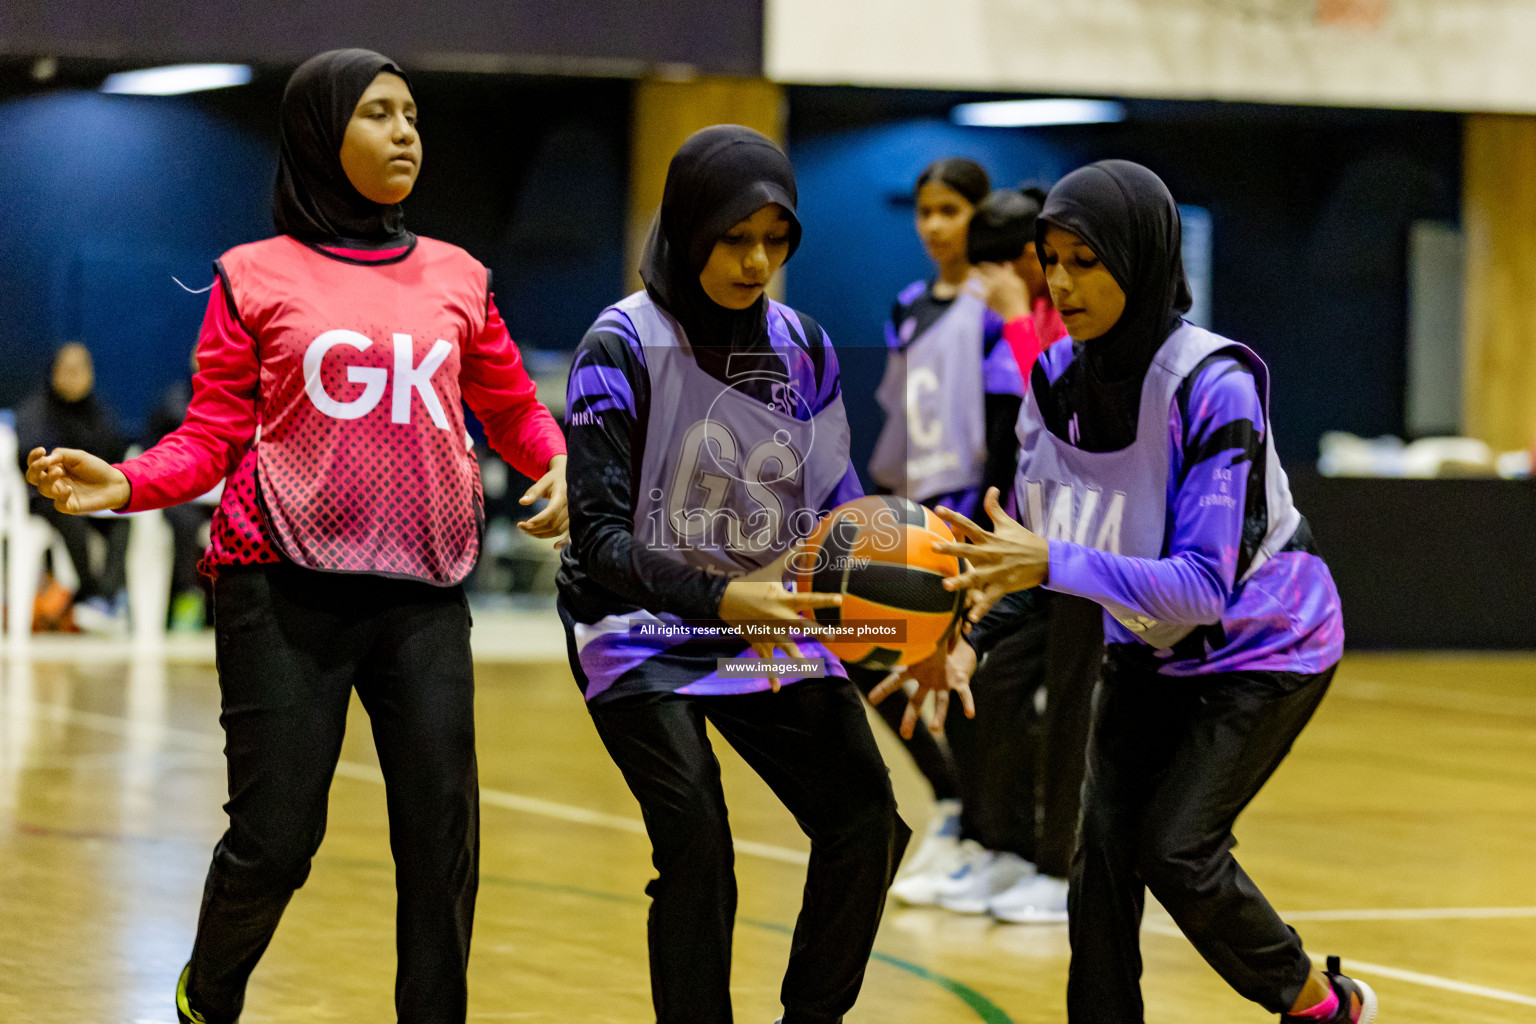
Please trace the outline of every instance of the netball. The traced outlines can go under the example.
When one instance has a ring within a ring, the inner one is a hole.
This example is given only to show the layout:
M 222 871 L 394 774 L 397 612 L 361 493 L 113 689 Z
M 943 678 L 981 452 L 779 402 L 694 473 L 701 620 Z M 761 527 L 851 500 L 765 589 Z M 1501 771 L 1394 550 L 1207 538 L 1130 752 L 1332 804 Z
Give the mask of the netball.
M 866 496 L 838 506 L 821 522 L 792 563 L 797 591 L 842 594 L 842 606 L 816 611 L 817 622 L 839 630 L 825 645 L 845 663 L 883 670 L 921 660 L 931 653 L 953 623 L 963 601 L 964 593 L 947 591 L 941 581 L 961 571 L 958 558 L 933 552 L 934 544 L 954 541 L 950 528 L 929 509 L 908 499 L 892 496 Z

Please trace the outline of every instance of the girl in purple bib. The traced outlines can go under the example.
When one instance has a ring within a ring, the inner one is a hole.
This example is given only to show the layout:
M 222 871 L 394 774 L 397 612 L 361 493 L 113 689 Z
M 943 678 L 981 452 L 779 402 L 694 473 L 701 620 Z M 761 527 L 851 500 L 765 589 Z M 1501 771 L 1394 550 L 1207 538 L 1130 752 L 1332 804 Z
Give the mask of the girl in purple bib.
M 835 352 L 814 320 L 765 296 L 766 285 L 800 240 L 793 170 L 781 149 L 751 129 L 725 125 L 699 131 L 681 146 L 668 170 L 660 212 L 640 269 L 646 288 L 601 312 L 578 349 L 568 388 L 572 529 L 559 580 L 559 611 L 566 627 L 571 665 L 599 735 L 641 806 L 657 876 L 648 886 L 651 989 L 658 1024 L 730 1024 L 731 942 L 737 895 L 726 803 L 706 724 L 714 725 L 792 812 L 812 842 L 804 895 L 781 993 L 785 1024 L 837 1024 L 858 996 L 891 879 L 911 833 L 897 815 L 890 783 L 851 676 L 859 676 L 797 630 L 800 612 L 840 603 L 839 595 L 789 592 L 777 581 L 790 546 L 832 508 L 861 493 L 852 465 Z M 779 652 L 820 660 L 824 679 L 775 671 L 752 660 Z
M 1377 998 L 1363 982 L 1315 968 L 1300 942 L 1233 857 L 1233 823 L 1280 763 L 1324 696 L 1341 656 L 1343 635 L 1337 591 L 1290 496 L 1271 430 L 1267 371 L 1253 351 L 1182 321 L 1191 300 L 1181 264 L 1179 210 L 1162 182 L 1144 166 L 1109 160 L 1076 171 L 1052 189 L 1036 226 L 1040 258 L 1073 344 L 1052 347 L 1036 364 L 1019 420 L 1020 460 L 1014 491 L 1024 526 L 1003 514 L 995 488 L 986 499 L 996 532 L 985 532 L 960 514 L 941 511 L 967 542 L 940 546 L 974 564 L 948 585 L 974 588 L 973 620 L 990 607 L 953 656 L 963 664 L 1010 630 L 1037 587 L 1091 599 L 1105 608 L 1106 663 L 1095 698 L 1079 841 L 1071 874 L 1069 1019 L 1080 1024 L 1142 1021 L 1138 931 L 1148 888 L 1204 957 L 1236 991 L 1289 1021 L 1372 1022 Z

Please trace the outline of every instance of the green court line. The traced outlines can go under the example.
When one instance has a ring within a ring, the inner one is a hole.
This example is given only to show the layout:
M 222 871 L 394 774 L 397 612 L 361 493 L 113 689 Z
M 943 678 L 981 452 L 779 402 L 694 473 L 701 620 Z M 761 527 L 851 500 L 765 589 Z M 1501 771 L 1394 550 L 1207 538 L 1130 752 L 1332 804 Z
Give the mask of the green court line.
M 871 955 L 871 960 L 891 966 L 937 986 L 962 1001 L 986 1024 L 1016 1024 L 1009 1015 L 984 995 L 962 982 L 938 973 L 911 961 L 875 950 Z M 480 882 L 527 889 L 553 894 L 570 895 L 639 907 L 649 906 L 649 899 L 575 886 L 488 875 L 480 875 Z M 739 917 L 738 923 L 757 929 L 787 936 L 794 934 L 791 927 L 775 922 Z
M 984 1024 L 1015 1024 L 1014 1019 L 984 995 L 964 983 L 908 960 L 878 951 L 872 951 L 871 960 L 893 967 L 938 987 L 956 997 L 974 1012 Z M 565 884 L 481 874 L 480 883 L 525 889 L 555 895 L 567 895 L 636 907 L 648 907 L 651 901 L 647 898 Z M 793 928 L 781 923 L 741 917 L 736 920 L 745 926 L 786 936 L 793 934 Z M 356 858 L 326 857 L 333 864 L 388 870 L 390 865 L 378 861 Z

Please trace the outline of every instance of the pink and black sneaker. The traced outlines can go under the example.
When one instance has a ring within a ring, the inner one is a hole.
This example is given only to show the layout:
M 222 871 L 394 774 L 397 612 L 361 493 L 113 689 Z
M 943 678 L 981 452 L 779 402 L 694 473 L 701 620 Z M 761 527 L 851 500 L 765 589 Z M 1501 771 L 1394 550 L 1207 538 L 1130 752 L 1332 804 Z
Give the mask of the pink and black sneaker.
M 1281 1014 L 1281 1024 L 1376 1024 L 1378 1013 L 1378 998 L 1370 986 L 1364 982 L 1342 975 L 1339 956 L 1329 956 L 1324 974 L 1330 985 L 1338 1005 L 1333 1015 L 1325 1018 L 1299 1014 Z

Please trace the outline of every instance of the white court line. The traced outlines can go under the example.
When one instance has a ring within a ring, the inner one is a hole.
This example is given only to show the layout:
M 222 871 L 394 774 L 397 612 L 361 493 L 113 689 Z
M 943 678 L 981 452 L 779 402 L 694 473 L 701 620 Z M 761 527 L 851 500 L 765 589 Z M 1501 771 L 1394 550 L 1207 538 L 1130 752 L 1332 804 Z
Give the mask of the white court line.
M 222 739 L 206 733 L 133 721 L 39 702 L 31 702 L 32 713 L 42 718 L 124 736 L 149 735 L 172 739 L 205 750 L 222 750 Z M 1289 920 L 1309 921 L 1438 920 L 1516 918 L 1536 918 L 1536 908 L 1425 908 L 1392 910 L 1308 911 L 1281 915 Z M 641 820 L 498 790 L 481 789 L 482 803 L 515 811 L 637 834 L 645 834 Z M 1536 997 L 1350 958 L 1349 965 L 1368 977 L 1376 976 L 1455 993 L 1536 1008 Z M 776 845 L 737 840 L 733 844 L 740 853 L 801 866 L 808 861 L 806 853 Z M 337 767 L 338 776 L 382 785 L 384 780 L 378 767 L 343 760 Z M 1183 939 L 1183 935 L 1170 920 L 1144 920 L 1142 929 L 1155 934 Z
M 501 808 L 581 824 L 607 828 L 639 835 L 646 835 L 644 822 L 637 819 L 499 790 L 481 788 L 481 803 Z M 762 858 L 804 866 L 808 863 L 808 853 L 784 847 L 733 838 L 733 847 L 739 852 Z M 337 774 L 352 779 L 380 784 L 385 783 L 382 774 L 377 767 L 343 761 L 338 764 Z
M 1536 918 L 1536 907 L 1466 907 L 1462 908 L 1417 908 L 1293 911 L 1281 912 L 1280 916 L 1288 921 L 1315 922 L 1351 922 L 1510 919 Z
M 31 702 L 32 713 L 43 719 L 123 736 L 163 737 L 204 751 L 223 752 L 223 737 L 202 732 L 134 721 L 40 702 Z M 480 795 L 483 804 L 564 821 L 644 835 L 646 831 L 642 820 L 561 803 L 501 790 L 481 788 Z M 777 845 L 732 838 L 736 852 L 770 860 L 803 866 L 808 863 L 808 853 Z M 340 760 L 335 774 L 349 779 L 382 785 L 385 779 L 377 766 Z
M 1372 702 L 1519 719 L 1536 719 L 1536 699 L 1524 697 L 1442 690 L 1399 684 L 1390 684 L 1368 679 L 1346 678 L 1336 683 L 1332 690 L 1341 698 Z
M 1467 983 L 1424 973 L 1386 966 L 1349 957 L 1345 961 L 1345 969 L 1352 976 L 1357 974 L 1368 980 L 1381 977 L 1455 993 L 1526 1006 L 1536 1007 L 1536 997 L 1489 987 Z M 1169 937 L 1184 939 L 1183 933 L 1171 923 L 1143 920 L 1143 931 Z M 1309 954 L 1319 966 L 1325 963 L 1325 957 Z M 1288 920 L 1296 919 L 1295 915 L 1281 914 Z

